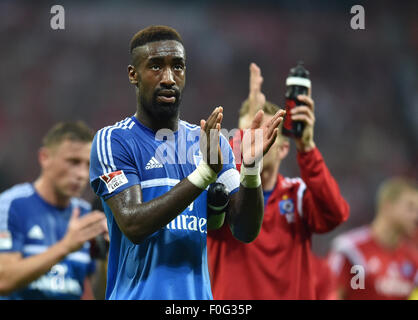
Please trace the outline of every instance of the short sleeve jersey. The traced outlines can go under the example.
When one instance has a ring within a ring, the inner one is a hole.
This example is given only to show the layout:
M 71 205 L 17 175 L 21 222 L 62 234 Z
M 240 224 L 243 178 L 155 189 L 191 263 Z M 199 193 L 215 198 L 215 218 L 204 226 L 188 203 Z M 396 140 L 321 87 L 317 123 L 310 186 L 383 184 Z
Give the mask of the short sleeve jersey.
M 24 259 L 34 255 L 40 254 L 63 238 L 67 230 L 69 220 L 75 207 L 80 207 L 80 216 L 91 211 L 91 205 L 82 199 L 72 198 L 69 206 L 65 208 L 59 208 L 48 203 L 38 194 L 31 183 L 24 183 L 15 186 L 3 192 L 0 196 L 0 254 L 4 253 L 17 252 L 21 253 Z M 18 299 L 81 299 L 85 277 L 95 271 L 95 262 L 91 259 L 89 249 L 91 244 L 87 241 L 81 249 L 68 255 L 62 260 L 56 264 L 45 274 L 25 287 L 14 292 L 8 296 L 0 298 L 13 300 Z
M 134 185 L 141 185 L 142 201 L 147 202 L 166 193 L 195 170 L 202 158 L 199 146 L 200 127 L 180 120 L 177 131 L 161 130 L 155 132 L 146 127 L 133 116 L 111 126 L 106 127 L 96 132 L 91 153 L 90 178 L 91 185 L 97 195 L 101 197 L 108 222 L 110 241 L 106 298 L 127 300 L 146 299 L 212 299 L 208 270 L 206 241 L 207 229 L 207 190 L 203 191 L 185 210 L 165 226 L 152 234 L 139 244 L 132 243 L 120 230 L 109 207 L 106 203 L 107 199 Z M 218 175 L 218 182 L 224 183 L 231 193 L 235 193 L 239 186 L 239 174 L 235 167 L 234 156 L 226 138 L 221 135 L 220 144 L 224 162 L 223 169 Z

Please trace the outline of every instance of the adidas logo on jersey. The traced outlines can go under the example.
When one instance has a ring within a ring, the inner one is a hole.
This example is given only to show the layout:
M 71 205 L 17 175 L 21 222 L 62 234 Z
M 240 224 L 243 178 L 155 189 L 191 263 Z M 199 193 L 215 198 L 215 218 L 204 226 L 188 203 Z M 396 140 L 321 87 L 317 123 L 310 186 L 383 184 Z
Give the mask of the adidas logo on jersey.
M 153 169 L 156 168 L 161 168 L 164 166 L 154 157 L 152 157 L 148 162 L 145 168 L 147 170 Z
M 41 240 L 44 239 L 44 235 L 42 231 L 42 230 L 39 225 L 35 225 L 29 230 L 28 235 L 27 233 L 28 238 Z

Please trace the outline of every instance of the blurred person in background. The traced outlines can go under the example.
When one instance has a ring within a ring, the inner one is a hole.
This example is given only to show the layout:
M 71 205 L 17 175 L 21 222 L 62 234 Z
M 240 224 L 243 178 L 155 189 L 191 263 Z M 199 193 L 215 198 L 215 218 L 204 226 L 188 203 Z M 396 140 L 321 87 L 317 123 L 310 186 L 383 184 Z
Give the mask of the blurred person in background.
M 314 141 L 313 133 L 315 120 L 314 103 L 310 95 L 297 97 L 306 105 L 295 107 L 291 115 L 292 119 L 304 122 L 305 128 L 301 138 L 295 140 L 298 162 L 301 172 L 301 178 L 286 178 L 279 173 L 280 164 L 288 154 L 290 146 L 289 139 L 280 134 L 268 153 L 264 157 L 261 175 L 265 206 L 265 212 L 260 234 L 253 242 L 246 244 L 238 241 L 231 236 L 231 231 L 227 225 L 208 232 L 208 253 L 214 299 L 318 299 L 317 291 L 322 280 L 316 277 L 319 265 L 311 250 L 312 234 L 328 232 L 346 220 L 349 215 L 349 206 L 340 193 L 338 185 L 329 171 Z M 262 108 L 266 114 L 265 122 L 280 108 L 266 100 L 261 88 L 263 80 L 259 67 L 253 63 L 250 67 L 250 87 L 248 99 L 244 102 L 240 111 L 239 129 L 247 129 L 258 109 Z M 243 131 L 239 130 L 231 142 L 234 151 L 238 149 L 233 145 L 240 143 Z M 329 298 L 327 293 L 320 297 Z
M 409 244 L 418 251 L 418 228 L 417 226 L 415 233 L 415 235 L 410 239 Z M 409 298 L 411 300 L 418 300 L 418 278 L 415 284 L 415 287 Z
M 327 256 L 319 256 L 312 252 L 312 256 L 314 275 L 315 299 L 318 300 L 338 300 L 337 289 L 337 280 L 335 276 L 332 272 L 328 262 Z
M 103 274 L 95 274 L 95 262 L 90 255 L 90 240 L 100 235 L 106 235 L 107 231 L 106 220 L 103 212 L 91 210 L 91 205 L 79 197 L 87 185 L 91 144 L 93 137 L 92 131 L 83 122 L 61 122 L 51 128 L 43 139 L 43 146 L 39 149 L 38 158 L 42 170 L 35 182 L 18 184 L 0 194 L 0 299 L 80 299 L 83 293 L 83 284 L 87 276 L 94 282 L 91 287 L 96 288 L 96 283 L 103 282 Z M 102 297 L 104 292 L 96 292 L 96 297 Z
M 370 225 L 360 227 L 338 236 L 333 242 L 329 260 L 330 266 L 337 277 L 338 295 L 340 299 L 348 299 L 352 300 L 363 299 L 381 300 L 386 299 L 408 299 L 418 284 L 418 246 L 417 242 L 418 214 L 418 185 L 416 181 L 403 177 L 393 177 L 382 182 L 378 190 L 376 200 L 376 216 Z M 352 267 L 357 266 L 357 271 Z

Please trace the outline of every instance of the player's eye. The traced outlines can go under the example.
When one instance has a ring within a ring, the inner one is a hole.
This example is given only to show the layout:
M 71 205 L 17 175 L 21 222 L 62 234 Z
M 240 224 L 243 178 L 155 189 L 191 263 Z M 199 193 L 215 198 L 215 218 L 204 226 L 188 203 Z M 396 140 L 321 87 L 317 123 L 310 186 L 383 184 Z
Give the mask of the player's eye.
M 178 64 L 173 67 L 175 71 L 180 71 L 184 69 L 184 66 L 180 64 Z
M 161 69 L 159 65 L 151 65 L 150 68 L 151 70 L 156 71 L 160 70 Z
M 68 162 L 72 165 L 77 165 L 81 162 L 80 161 L 79 159 L 75 159 L 71 158 L 72 159 L 67 159 Z

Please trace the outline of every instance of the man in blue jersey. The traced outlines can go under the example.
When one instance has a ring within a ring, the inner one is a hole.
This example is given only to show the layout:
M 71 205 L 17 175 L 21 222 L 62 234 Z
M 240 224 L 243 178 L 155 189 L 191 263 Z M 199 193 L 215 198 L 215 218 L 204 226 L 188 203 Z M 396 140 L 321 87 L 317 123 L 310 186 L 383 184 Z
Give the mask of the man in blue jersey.
M 93 141 L 90 169 L 90 182 L 95 192 L 101 197 L 108 222 L 110 241 L 106 299 L 212 299 L 207 262 L 206 240 L 207 230 L 207 186 L 216 181 L 224 184 L 231 195 L 226 215 L 226 220 L 236 238 L 244 242 L 252 242 L 259 232 L 263 217 L 263 199 L 259 169 L 260 160 L 275 140 L 278 126 L 284 113 L 279 111 L 265 126 L 260 128 L 263 115 L 262 111 L 257 114 L 243 142 L 243 168 L 240 173 L 236 170 L 232 151 L 226 138 L 220 134 L 223 112 L 222 107 L 215 108 L 207 120 L 200 120 L 200 126 L 193 125 L 179 119 L 179 108 L 185 81 L 186 57 L 182 39 L 176 30 L 165 26 L 151 26 L 136 33 L 130 43 L 132 64 L 128 66 L 129 81 L 136 87 L 137 109 L 135 115 L 98 131 Z M 260 129 L 262 140 L 257 141 L 256 129 Z
M 79 198 L 88 181 L 90 151 L 93 134 L 89 128 L 81 122 L 73 123 L 58 123 L 46 135 L 39 153 L 39 160 L 41 168 L 41 174 L 35 182 L 18 184 L 0 194 L 0 299 L 80 299 L 83 293 L 83 287 L 86 276 L 92 275 L 95 268 L 95 262 L 91 259 L 88 241 L 101 234 L 107 233 L 106 219 L 102 211 L 91 211 L 90 204 Z

